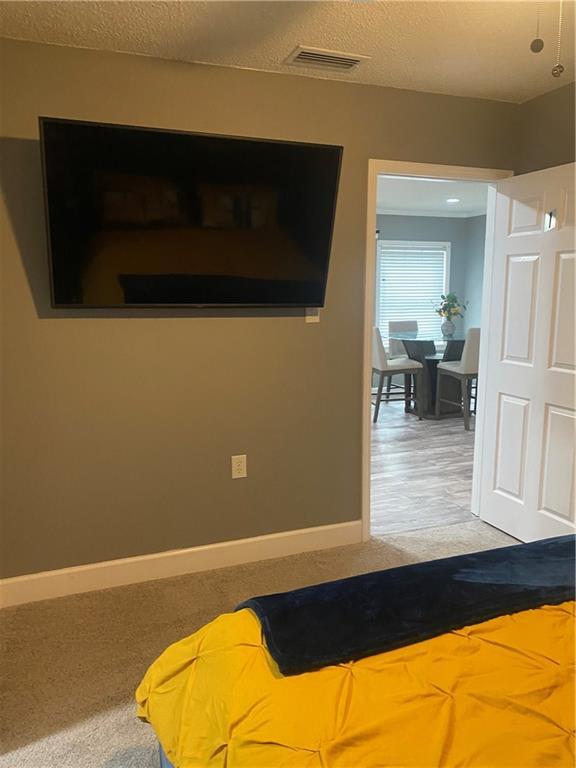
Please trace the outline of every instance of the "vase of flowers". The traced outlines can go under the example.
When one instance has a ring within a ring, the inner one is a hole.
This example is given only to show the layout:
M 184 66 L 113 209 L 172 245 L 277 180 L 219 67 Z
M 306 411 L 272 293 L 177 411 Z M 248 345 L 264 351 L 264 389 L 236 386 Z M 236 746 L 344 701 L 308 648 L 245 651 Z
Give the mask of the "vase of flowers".
M 466 309 L 467 302 L 460 302 L 455 293 L 451 292 L 445 295 L 441 295 L 441 300 L 439 304 L 434 307 L 434 311 L 443 319 L 441 329 L 443 336 L 450 337 L 454 334 L 455 328 L 453 321 L 454 318 L 461 316 Z

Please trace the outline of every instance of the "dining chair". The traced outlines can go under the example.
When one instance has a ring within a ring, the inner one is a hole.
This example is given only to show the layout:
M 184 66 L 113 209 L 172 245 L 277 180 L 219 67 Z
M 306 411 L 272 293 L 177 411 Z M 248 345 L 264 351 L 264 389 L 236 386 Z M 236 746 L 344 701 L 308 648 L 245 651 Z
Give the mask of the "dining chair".
M 403 341 L 392 338 L 392 334 L 405 332 L 417 334 L 418 330 L 418 321 L 414 320 L 404 320 L 400 321 L 388 321 L 388 328 L 389 341 L 388 346 L 388 359 L 406 357 L 406 351 Z M 393 376 L 388 376 L 386 382 L 386 399 L 389 400 L 392 387 L 396 390 L 396 395 L 404 391 L 404 387 L 400 384 L 393 383 Z
M 418 334 L 418 320 L 403 320 L 401 321 L 388 321 L 389 341 L 389 358 L 402 357 L 406 356 L 405 348 L 402 341 L 392 338 L 392 334 L 405 332 Z
M 402 396 L 398 398 L 404 400 L 407 407 L 412 399 L 415 403 L 419 420 L 423 417 L 423 404 L 421 396 L 423 389 L 422 384 L 423 366 L 420 362 L 412 360 L 405 356 L 392 359 L 388 357 L 384 346 L 379 328 L 374 327 L 372 337 L 372 372 L 378 375 L 378 383 L 373 422 L 377 423 L 385 379 L 394 375 L 404 375 L 405 386 Z M 415 385 L 412 389 L 411 380 L 412 375 L 415 379 Z M 391 400 L 388 393 L 386 399 Z
M 437 369 L 437 379 L 435 415 L 441 417 L 441 403 L 447 403 L 460 406 L 462 410 L 465 430 L 470 431 L 470 414 L 471 382 L 478 378 L 480 335 L 480 328 L 470 328 L 467 333 L 462 353 L 461 359 L 457 361 L 444 361 L 439 363 Z M 456 402 L 442 397 L 441 390 L 441 383 L 444 376 L 450 376 L 459 380 L 461 385 L 461 402 Z

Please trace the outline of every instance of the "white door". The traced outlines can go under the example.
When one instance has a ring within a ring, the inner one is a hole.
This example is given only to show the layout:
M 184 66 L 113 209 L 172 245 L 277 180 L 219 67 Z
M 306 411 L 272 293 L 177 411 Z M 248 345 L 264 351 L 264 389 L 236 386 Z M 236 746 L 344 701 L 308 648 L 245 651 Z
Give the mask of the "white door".
M 570 164 L 520 176 L 498 183 L 494 219 L 493 263 L 487 304 L 490 316 L 484 319 L 483 385 L 482 453 L 480 462 L 479 511 L 482 519 L 523 541 L 529 541 L 573 532 L 575 527 L 574 499 L 575 427 L 575 303 L 574 180 L 575 164 Z

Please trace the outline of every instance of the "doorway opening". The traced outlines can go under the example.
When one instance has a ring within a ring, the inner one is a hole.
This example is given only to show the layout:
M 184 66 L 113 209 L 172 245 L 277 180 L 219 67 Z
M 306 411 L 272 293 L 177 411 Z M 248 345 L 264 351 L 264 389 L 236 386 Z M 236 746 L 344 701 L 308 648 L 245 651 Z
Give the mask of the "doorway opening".
M 461 370 L 463 349 L 470 329 L 481 328 L 481 303 L 486 232 L 487 183 L 379 175 L 377 189 L 376 226 L 375 303 L 374 323 L 385 351 L 385 370 L 374 374 L 371 449 L 371 534 L 377 536 L 415 529 L 462 523 L 472 521 L 471 501 L 479 344 L 475 342 L 472 356 L 467 349 L 466 381 L 455 375 Z M 405 374 L 393 375 L 394 369 L 419 364 L 418 376 L 408 373 L 408 387 Z M 412 396 L 423 399 L 421 421 Z M 378 393 L 379 378 L 384 377 L 385 391 Z M 438 376 L 448 376 L 440 380 L 441 396 L 438 400 Z M 463 401 L 463 407 L 450 404 Z
M 372 247 L 368 257 L 366 284 L 365 353 L 365 448 L 370 461 L 364 463 L 366 486 L 364 529 L 366 537 L 464 523 L 475 519 L 472 499 L 476 434 L 475 422 L 478 411 L 479 350 L 482 325 L 482 301 L 488 206 L 490 182 L 509 176 L 510 172 L 371 161 L 367 239 Z

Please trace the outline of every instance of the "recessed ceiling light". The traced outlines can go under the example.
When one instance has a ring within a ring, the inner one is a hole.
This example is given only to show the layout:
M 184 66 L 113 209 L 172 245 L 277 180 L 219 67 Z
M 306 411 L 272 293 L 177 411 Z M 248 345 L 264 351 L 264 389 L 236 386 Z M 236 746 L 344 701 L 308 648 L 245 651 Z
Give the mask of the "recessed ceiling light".
M 445 201 L 449 204 L 455 204 L 460 202 L 460 199 L 458 198 L 449 198 Z

